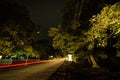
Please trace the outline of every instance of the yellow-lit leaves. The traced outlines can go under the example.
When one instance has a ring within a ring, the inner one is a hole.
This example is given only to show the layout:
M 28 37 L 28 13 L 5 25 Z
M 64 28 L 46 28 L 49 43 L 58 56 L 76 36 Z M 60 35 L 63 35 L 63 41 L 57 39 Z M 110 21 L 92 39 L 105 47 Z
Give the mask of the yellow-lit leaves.
M 52 27 L 49 29 L 48 35 L 52 37 L 58 34 L 59 32 L 59 26 L 58 28 Z
M 80 27 L 80 23 L 76 20 L 73 20 L 72 23 L 71 27 L 74 31 L 75 30 L 78 28 L 76 27 Z
M 94 15 L 90 20 L 92 26 L 90 30 L 89 30 L 87 34 L 88 40 L 88 42 L 93 42 L 97 40 L 98 42 L 98 46 L 100 46 L 105 47 L 107 44 L 107 39 L 109 39 L 109 38 L 117 36 L 118 33 L 119 35 L 120 31 L 120 2 L 117 3 L 111 6 L 107 6 L 102 9 L 100 14 Z M 109 34 L 107 33 L 108 29 L 110 31 Z
M 0 53 L 7 55 L 13 54 L 12 53 L 12 51 L 14 47 L 13 43 L 7 39 L 0 39 Z
M 94 43 L 90 43 L 88 46 L 88 50 L 92 50 L 94 47 Z

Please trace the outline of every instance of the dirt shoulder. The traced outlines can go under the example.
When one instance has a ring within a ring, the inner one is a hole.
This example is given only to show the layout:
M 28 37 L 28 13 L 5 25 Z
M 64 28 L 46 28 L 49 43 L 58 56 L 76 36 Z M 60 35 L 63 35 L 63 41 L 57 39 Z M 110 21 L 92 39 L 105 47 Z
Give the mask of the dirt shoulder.
M 79 63 L 69 62 L 65 61 L 63 65 L 61 65 L 61 67 L 53 74 L 49 80 L 120 80 L 120 73 L 118 70 L 117 72 L 111 71 L 107 69 L 103 68 L 91 68 L 87 66 L 83 66 L 85 65 Z

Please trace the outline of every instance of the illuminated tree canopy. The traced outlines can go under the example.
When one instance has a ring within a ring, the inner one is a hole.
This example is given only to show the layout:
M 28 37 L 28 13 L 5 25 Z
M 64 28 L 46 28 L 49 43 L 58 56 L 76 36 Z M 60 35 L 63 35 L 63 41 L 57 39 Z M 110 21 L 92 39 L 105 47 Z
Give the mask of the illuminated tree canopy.
M 75 19 L 69 19 L 69 16 L 65 16 L 69 10 L 66 13 L 66 14 L 64 12 L 64 17 L 65 17 L 63 24 L 57 27 L 54 27 L 50 28 L 49 32 L 49 36 L 52 38 L 53 42 L 53 47 L 58 49 L 62 50 L 62 52 L 69 54 L 78 54 L 86 56 L 90 59 L 93 65 L 93 67 L 100 67 L 97 64 L 97 63 L 94 58 L 94 56 L 102 54 L 100 55 L 103 57 L 108 57 L 103 50 L 101 54 L 99 51 L 96 54 L 95 49 L 101 49 L 105 48 L 104 49 L 109 46 L 108 50 L 113 53 L 109 53 L 110 55 L 115 52 L 113 50 L 116 50 L 116 48 L 120 48 L 119 46 L 120 44 L 120 2 L 117 3 L 113 5 L 108 5 L 104 7 L 103 8 L 98 15 L 93 15 L 93 17 L 89 19 L 90 15 L 82 21 L 83 20 Z M 90 24 L 86 24 L 87 20 L 89 20 Z M 84 16 L 82 14 L 82 17 L 79 16 L 80 19 Z M 91 4 L 91 8 L 93 7 Z M 74 13 L 73 11 L 72 14 Z M 94 14 L 93 12 L 92 14 Z M 72 17 L 74 17 L 73 15 Z M 83 12 L 84 14 L 84 11 Z M 85 14 L 84 15 L 85 17 Z M 114 49 L 113 48 L 114 46 Z
M 111 5 L 105 7 L 101 10 L 100 14 L 95 15 L 90 19 L 91 25 L 91 29 L 87 32 L 88 42 L 94 43 L 93 44 L 93 46 L 96 40 L 97 42 L 97 46 L 101 46 L 104 47 L 108 45 L 108 40 L 112 38 L 117 39 L 117 42 L 113 45 L 111 45 L 117 48 L 120 48 L 120 39 L 119 41 L 120 37 L 119 34 L 120 36 L 120 2 L 119 2 L 115 4 L 111 6 Z

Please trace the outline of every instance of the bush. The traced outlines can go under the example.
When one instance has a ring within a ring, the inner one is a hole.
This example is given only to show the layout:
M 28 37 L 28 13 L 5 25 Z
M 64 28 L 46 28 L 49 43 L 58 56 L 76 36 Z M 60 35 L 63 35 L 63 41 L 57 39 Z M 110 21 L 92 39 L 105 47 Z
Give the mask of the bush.
M 3 65 L 12 64 L 12 59 L 0 59 L 0 65 Z

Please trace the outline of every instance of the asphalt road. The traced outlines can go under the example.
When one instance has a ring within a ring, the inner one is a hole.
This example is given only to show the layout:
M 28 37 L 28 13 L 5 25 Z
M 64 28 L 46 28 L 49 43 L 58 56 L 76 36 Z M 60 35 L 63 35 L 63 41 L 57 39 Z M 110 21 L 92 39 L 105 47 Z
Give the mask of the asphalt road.
M 53 73 L 57 70 L 64 61 L 64 59 L 57 59 L 55 60 L 46 62 L 38 64 L 37 64 L 26 66 L 21 67 L 17 68 L 13 68 L 9 70 L 10 69 L 2 71 L 0 73 L 0 80 L 48 80 Z

